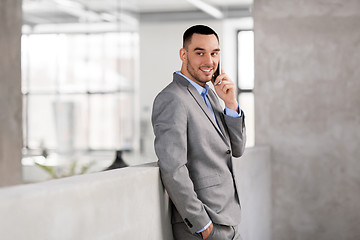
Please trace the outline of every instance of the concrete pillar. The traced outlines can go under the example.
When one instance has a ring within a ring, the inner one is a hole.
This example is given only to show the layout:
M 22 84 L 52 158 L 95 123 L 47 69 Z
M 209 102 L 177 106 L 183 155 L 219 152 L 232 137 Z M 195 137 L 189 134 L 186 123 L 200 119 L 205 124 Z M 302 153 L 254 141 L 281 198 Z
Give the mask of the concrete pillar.
M 22 137 L 22 107 L 21 84 L 21 36 L 22 14 L 22 0 L 0 0 L 0 186 L 5 186 L 21 183 L 21 159 Z
M 272 239 L 280 240 L 315 239 L 319 240 L 346 239 L 360 239 L 360 173 L 360 67 L 360 0 L 335 0 L 327 1 L 319 0 L 297 1 L 275 0 L 255 0 L 253 9 L 255 36 L 255 60 L 256 128 L 256 143 L 272 146 Z

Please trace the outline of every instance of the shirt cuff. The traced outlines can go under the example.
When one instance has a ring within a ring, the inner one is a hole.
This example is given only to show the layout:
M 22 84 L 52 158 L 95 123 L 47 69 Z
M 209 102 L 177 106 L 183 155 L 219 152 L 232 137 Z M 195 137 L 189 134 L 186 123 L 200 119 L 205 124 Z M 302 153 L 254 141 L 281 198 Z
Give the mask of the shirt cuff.
M 225 106 L 225 114 L 228 116 L 236 118 L 240 118 L 242 115 L 242 111 L 239 107 L 238 105 L 238 112 L 234 110 L 230 109 Z
M 205 227 L 195 233 L 200 233 L 205 230 L 211 225 L 212 221 L 210 219 L 210 221 Z

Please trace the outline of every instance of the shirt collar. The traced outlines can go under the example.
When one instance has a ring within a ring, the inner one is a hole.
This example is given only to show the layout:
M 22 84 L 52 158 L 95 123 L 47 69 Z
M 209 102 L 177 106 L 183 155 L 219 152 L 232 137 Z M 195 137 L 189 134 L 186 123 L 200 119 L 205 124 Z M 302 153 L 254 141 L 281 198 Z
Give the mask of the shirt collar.
M 184 75 L 179 71 L 178 71 L 175 73 L 183 77 L 191 84 L 192 84 L 199 93 L 200 95 L 205 96 L 207 93 L 209 89 L 209 87 L 206 83 L 205 88 L 201 86 Z

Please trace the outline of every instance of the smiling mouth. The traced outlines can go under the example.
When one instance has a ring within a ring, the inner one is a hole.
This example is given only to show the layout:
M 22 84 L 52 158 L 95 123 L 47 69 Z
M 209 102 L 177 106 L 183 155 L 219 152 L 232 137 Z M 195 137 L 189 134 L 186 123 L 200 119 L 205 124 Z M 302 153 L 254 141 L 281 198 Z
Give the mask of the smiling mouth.
M 213 68 L 200 68 L 201 71 L 207 74 L 211 74 L 211 73 L 213 70 Z

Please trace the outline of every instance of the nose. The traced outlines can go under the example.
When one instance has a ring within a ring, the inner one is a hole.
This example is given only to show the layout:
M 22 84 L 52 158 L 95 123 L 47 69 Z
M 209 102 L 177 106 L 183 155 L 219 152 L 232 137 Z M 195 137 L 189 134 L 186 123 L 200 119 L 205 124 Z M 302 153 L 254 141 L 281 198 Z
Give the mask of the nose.
M 207 55 L 206 56 L 204 59 L 204 64 L 209 65 L 207 66 L 212 66 L 214 64 L 214 60 L 211 54 Z

